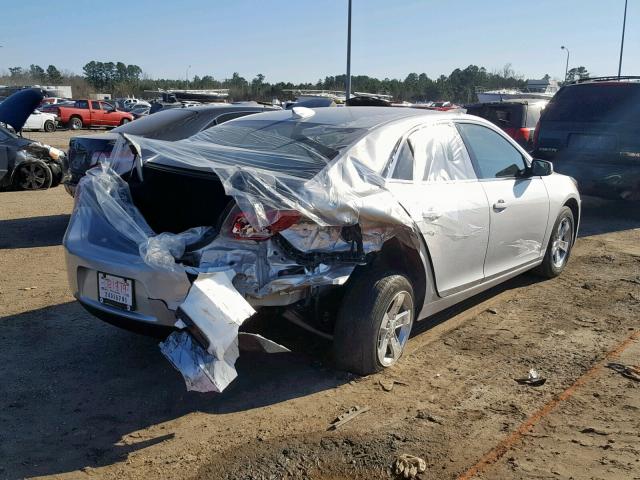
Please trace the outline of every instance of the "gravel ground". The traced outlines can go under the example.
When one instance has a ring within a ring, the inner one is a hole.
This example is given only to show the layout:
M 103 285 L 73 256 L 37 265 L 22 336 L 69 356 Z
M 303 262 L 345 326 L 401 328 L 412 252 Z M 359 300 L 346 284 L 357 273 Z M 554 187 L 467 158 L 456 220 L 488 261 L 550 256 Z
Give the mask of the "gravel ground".
M 264 332 L 294 347 L 294 353 L 273 355 L 242 353 L 238 365 L 239 377 L 223 395 L 187 393 L 179 374 L 162 358 L 155 340 L 121 331 L 90 316 L 74 302 L 68 290 L 61 241 L 73 201 L 60 187 L 43 192 L 0 192 L 0 364 L 0 478 L 46 477 L 87 478 L 294 479 L 395 478 L 390 468 L 397 455 L 407 453 L 426 459 L 427 469 L 419 479 L 484 478 L 640 478 L 640 385 L 603 366 L 609 361 L 640 364 L 640 215 L 638 208 L 588 200 L 582 232 L 567 270 L 558 278 L 547 282 L 527 273 L 416 326 L 403 361 L 389 372 L 361 378 L 333 370 L 328 360 L 328 345 L 275 317 Z M 356 404 L 371 409 L 336 431 L 326 431 L 333 418 Z M 518 385 L 513 378 L 524 376 L 534 367 L 548 380 L 542 387 Z

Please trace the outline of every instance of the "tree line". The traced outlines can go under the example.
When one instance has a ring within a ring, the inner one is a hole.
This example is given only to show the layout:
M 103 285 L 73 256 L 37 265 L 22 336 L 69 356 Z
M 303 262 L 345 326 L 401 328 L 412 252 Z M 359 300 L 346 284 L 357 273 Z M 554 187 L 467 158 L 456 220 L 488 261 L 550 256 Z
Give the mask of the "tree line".
M 84 65 L 82 75 L 61 71 L 52 64 L 45 69 L 32 63 L 29 68 L 11 67 L 8 75 L 0 76 L 0 82 L 12 84 L 71 84 L 76 97 L 86 96 L 90 93 L 109 93 L 115 96 L 142 96 L 145 90 L 172 89 L 229 89 L 229 97 L 233 100 L 249 100 L 270 101 L 274 98 L 283 99 L 291 97 L 285 90 L 309 89 L 345 90 L 345 75 L 327 76 L 314 82 L 301 83 L 285 82 L 270 82 L 260 73 L 250 80 L 235 72 L 229 78 L 217 79 L 210 75 L 195 76 L 191 79 L 152 79 L 137 65 L 128 65 L 122 62 L 104 62 L 93 60 Z M 425 73 L 410 73 L 403 79 L 377 78 L 364 75 L 352 75 L 352 91 L 391 95 L 396 101 L 409 101 L 448 100 L 460 103 L 475 102 L 477 89 L 525 88 L 525 79 L 514 71 L 509 63 L 499 70 L 489 71 L 484 67 L 470 65 L 465 68 L 456 68 L 448 75 L 431 78 Z M 569 70 L 568 80 L 584 78 L 589 75 L 584 66 Z

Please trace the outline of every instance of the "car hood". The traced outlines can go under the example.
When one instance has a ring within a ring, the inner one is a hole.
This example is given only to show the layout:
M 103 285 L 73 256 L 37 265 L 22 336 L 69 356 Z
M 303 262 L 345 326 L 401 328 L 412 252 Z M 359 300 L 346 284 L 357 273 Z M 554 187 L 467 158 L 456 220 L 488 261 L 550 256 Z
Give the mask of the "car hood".
M 29 117 L 42 101 L 45 96 L 42 90 L 37 88 L 21 90 L 11 95 L 0 104 L 0 122 L 10 125 L 17 131 L 21 130 Z

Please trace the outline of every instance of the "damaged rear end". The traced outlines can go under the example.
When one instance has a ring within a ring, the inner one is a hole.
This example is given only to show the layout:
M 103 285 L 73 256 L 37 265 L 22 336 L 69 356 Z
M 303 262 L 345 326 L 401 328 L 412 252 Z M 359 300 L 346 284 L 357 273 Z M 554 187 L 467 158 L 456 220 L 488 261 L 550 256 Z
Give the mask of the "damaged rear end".
M 136 330 L 175 331 L 161 345 L 162 352 L 183 375 L 190 390 L 221 392 L 236 375 L 233 365 L 238 355 L 238 329 L 247 318 L 263 307 L 298 308 L 316 303 L 343 287 L 357 267 L 369 265 L 386 242 L 414 229 L 411 219 L 384 186 L 384 180 L 359 156 L 373 148 L 367 141 L 372 121 L 334 125 L 297 118 L 295 111 L 259 115 L 253 119 L 229 122 L 183 141 L 169 142 L 122 135 L 113 151 L 129 149 L 135 154 L 134 167 L 121 177 L 106 162 L 88 171 L 77 187 L 75 208 L 64 240 L 67 256 L 69 280 L 76 297 L 90 312 L 110 322 Z M 282 347 L 260 338 L 258 342 L 272 351 L 283 351 Z

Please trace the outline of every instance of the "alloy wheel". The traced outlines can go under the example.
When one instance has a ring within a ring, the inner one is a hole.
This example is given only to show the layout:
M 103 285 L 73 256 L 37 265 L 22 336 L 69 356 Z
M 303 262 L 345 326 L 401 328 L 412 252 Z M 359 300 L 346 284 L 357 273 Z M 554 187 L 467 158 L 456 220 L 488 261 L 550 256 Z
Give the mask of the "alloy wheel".
M 51 173 L 44 170 L 49 167 L 36 163 L 29 163 L 20 167 L 20 181 L 19 183 L 20 187 L 26 190 L 35 190 L 43 188 L 51 178 Z
M 572 227 L 570 218 L 564 217 L 558 226 L 552 246 L 551 252 L 552 262 L 556 268 L 561 268 L 566 261 L 569 253 L 572 238 Z
M 401 356 L 405 345 L 409 337 L 413 321 L 413 301 L 411 295 L 405 291 L 401 291 L 396 294 L 391 301 L 382 320 L 378 334 L 377 351 L 378 360 L 381 365 L 387 367 L 395 363 Z

